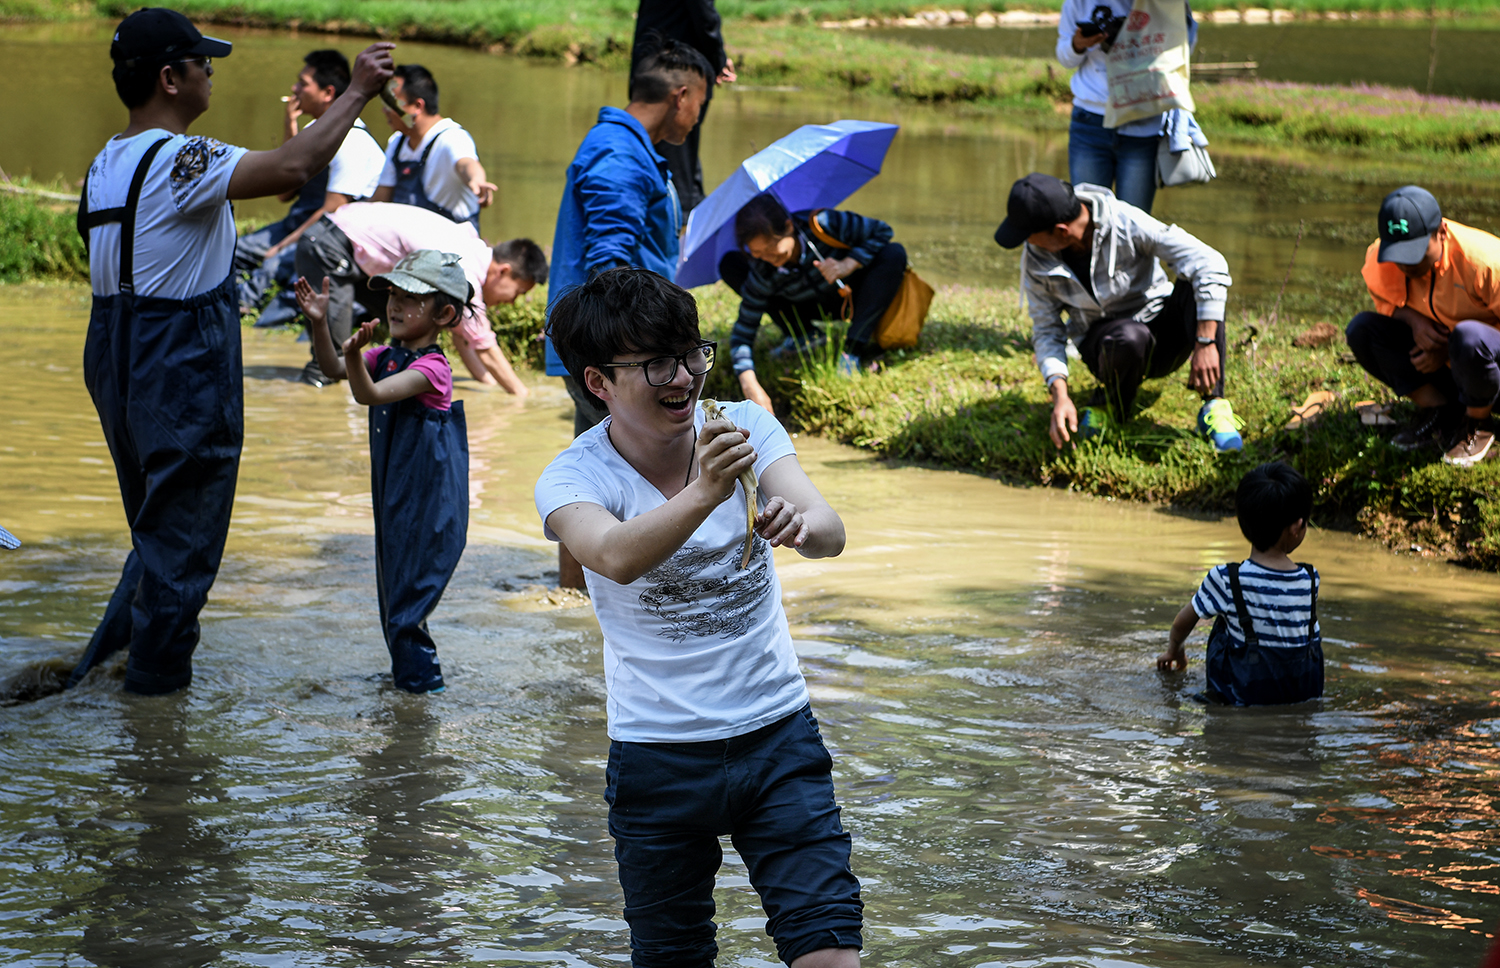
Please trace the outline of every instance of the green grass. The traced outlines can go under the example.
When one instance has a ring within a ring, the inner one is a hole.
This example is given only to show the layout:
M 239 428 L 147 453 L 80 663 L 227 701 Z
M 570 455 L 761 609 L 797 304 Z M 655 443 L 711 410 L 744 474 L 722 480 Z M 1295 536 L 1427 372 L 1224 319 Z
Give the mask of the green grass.
M 1342 341 L 1325 349 L 1293 348 L 1292 338 L 1317 320 L 1287 315 L 1252 348 L 1242 339 L 1229 350 L 1229 396 L 1245 424 L 1243 453 L 1219 455 L 1193 431 L 1200 400 L 1182 384 L 1185 374 L 1146 383 L 1135 419 L 1106 433 L 1102 440 L 1058 451 L 1046 434 L 1049 405 L 1030 351 L 1028 320 L 1019 312 L 1015 291 L 948 287 L 940 291 L 918 350 L 890 355 L 883 373 L 845 377 L 826 364 L 779 366 L 763 355 L 775 340 L 768 331 L 758 349 L 757 371 L 789 425 L 873 451 L 883 457 L 970 471 L 1012 482 L 1063 487 L 1107 497 L 1227 513 L 1240 475 L 1263 460 L 1283 459 L 1300 469 L 1317 487 L 1316 523 L 1368 533 L 1401 547 L 1414 543 L 1478 567 L 1500 569 L 1500 460 L 1465 471 L 1442 465 L 1435 450 L 1411 455 L 1391 448 L 1380 431 L 1362 426 L 1351 405 L 1363 399 L 1389 400 L 1391 394 L 1350 361 Z M 738 304 L 725 288 L 697 290 L 707 333 L 726 341 Z M 1286 430 L 1291 411 L 1312 389 L 1332 390 L 1340 396 L 1332 412 L 1307 429 Z M 731 374 L 717 372 L 705 393 L 738 399 Z M 1072 367 L 1075 400 L 1085 400 L 1094 382 L 1076 360 Z M 1251 316 L 1230 319 L 1231 334 L 1246 334 Z M 1347 288 L 1335 285 L 1325 295 L 1341 301 Z
M 81 238 L 76 231 L 76 205 L 28 194 L 0 191 L 0 284 L 36 280 L 88 281 L 88 266 Z M 39 185 L 27 179 L 16 179 L 14 186 L 66 193 L 68 188 L 58 185 Z

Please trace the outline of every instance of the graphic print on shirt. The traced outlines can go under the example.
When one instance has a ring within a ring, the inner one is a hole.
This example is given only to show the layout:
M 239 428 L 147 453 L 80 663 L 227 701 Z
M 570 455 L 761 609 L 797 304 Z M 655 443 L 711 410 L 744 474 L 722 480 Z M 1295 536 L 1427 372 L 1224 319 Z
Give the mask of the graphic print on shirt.
M 188 141 L 176 154 L 170 176 L 171 191 L 174 201 L 180 208 L 184 198 L 207 172 L 212 160 L 228 152 L 231 147 L 210 137 L 196 137 Z
M 702 549 L 681 550 L 645 576 L 648 586 L 639 599 L 643 608 L 666 623 L 659 632 L 671 641 L 680 642 L 692 637 L 737 638 L 748 633 L 757 605 L 770 590 L 772 576 L 768 541 L 757 533 L 748 570 L 738 571 L 734 568 L 741 553 L 739 545 L 726 550 Z

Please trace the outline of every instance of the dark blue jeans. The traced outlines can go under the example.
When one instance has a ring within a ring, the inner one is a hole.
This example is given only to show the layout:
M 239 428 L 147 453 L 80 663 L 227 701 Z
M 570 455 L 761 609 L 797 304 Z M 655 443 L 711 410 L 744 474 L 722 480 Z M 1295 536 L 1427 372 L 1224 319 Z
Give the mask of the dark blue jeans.
M 1149 213 L 1153 204 L 1156 187 L 1156 157 L 1160 137 L 1137 137 L 1118 134 L 1116 130 L 1103 128 L 1103 116 L 1075 107 L 1072 114 L 1068 151 L 1070 180 L 1073 184 L 1088 183 L 1113 189 L 1118 198 Z
M 718 837 L 727 833 L 746 864 L 768 918 L 766 929 L 785 964 L 819 949 L 862 947 L 860 886 L 850 867 L 850 838 L 841 825 L 831 778 L 831 761 L 809 706 L 753 732 L 726 740 L 692 743 L 611 742 L 605 795 L 631 934 L 632 963 L 636 968 L 712 966 L 716 955 L 713 889 L 722 858 Z

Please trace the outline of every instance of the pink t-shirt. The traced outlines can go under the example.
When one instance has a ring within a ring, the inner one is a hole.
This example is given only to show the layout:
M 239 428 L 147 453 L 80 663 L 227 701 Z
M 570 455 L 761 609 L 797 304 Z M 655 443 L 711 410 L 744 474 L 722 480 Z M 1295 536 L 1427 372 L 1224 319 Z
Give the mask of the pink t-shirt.
M 482 288 L 493 258 L 491 247 L 481 240 L 469 222 L 456 223 L 444 216 L 419 207 L 392 203 L 355 202 L 344 206 L 326 216 L 349 238 L 358 267 L 370 277 L 390 271 L 401 258 L 414 251 L 429 249 L 459 255 L 461 267 L 474 291 L 469 313 L 455 330 L 482 350 L 495 342 L 487 321 Z
M 451 410 L 453 381 L 451 367 L 445 356 L 440 352 L 422 354 L 408 366 L 408 370 L 422 373 L 432 385 L 433 389 L 416 395 L 418 402 L 430 409 Z M 379 356 L 387 347 L 372 346 L 364 349 L 362 356 L 366 366 L 374 378 L 376 362 Z M 395 371 L 396 365 L 393 360 L 386 363 L 388 371 Z

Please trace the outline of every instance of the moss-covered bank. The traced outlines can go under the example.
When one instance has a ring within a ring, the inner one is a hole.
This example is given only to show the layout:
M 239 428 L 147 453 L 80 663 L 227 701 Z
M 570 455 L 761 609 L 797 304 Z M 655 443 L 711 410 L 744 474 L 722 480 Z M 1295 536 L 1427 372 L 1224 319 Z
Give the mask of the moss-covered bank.
M 841 376 L 830 365 L 781 366 L 762 355 L 757 368 L 787 423 L 894 458 L 971 471 L 1013 482 L 1061 486 L 1101 496 L 1228 512 L 1239 474 L 1263 459 L 1286 458 L 1318 485 L 1318 524 L 1367 532 L 1403 550 L 1412 546 L 1489 570 L 1500 568 L 1500 459 L 1464 472 L 1439 463 L 1436 451 L 1406 455 L 1384 442 L 1383 433 L 1361 425 L 1351 406 L 1362 399 L 1387 400 L 1390 394 L 1349 361 L 1341 339 L 1319 350 L 1293 347 L 1292 337 L 1320 320 L 1340 325 L 1339 308 L 1363 303 L 1363 293 L 1348 280 L 1329 278 L 1289 301 L 1282 322 L 1269 326 L 1264 307 L 1250 306 L 1230 320 L 1232 334 L 1260 333 L 1258 340 L 1231 345 L 1229 396 L 1245 423 L 1246 450 L 1240 455 L 1218 455 L 1192 431 L 1198 400 L 1175 377 L 1147 383 L 1139 416 L 1101 441 L 1058 452 L 1045 435 L 1047 403 L 1029 348 L 1029 322 L 1019 310 L 1015 290 L 941 289 L 918 351 L 892 354 L 880 375 Z M 0 191 L 0 283 L 43 278 L 86 283 L 88 269 L 67 202 Z M 491 323 L 503 348 L 522 368 L 540 372 L 544 290 L 491 312 Z M 738 303 L 723 285 L 696 290 L 706 333 L 727 343 Z M 1318 388 L 1339 394 L 1331 412 L 1309 428 L 1285 430 L 1291 407 Z M 728 400 L 741 396 L 726 366 L 712 372 L 707 393 Z M 1076 397 L 1087 397 L 1090 378 L 1075 364 Z M 760 351 L 775 343 L 774 327 L 766 326 Z
M 1146 383 L 1136 418 L 1095 441 L 1058 452 L 1046 434 L 1049 406 L 1030 351 L 1029 320 L 1020 311 L 1015 291 L 950 287 L 940 290 L 918 351 L 893 354 L 880 374 L 848 377 L 821 363 L 783 368 L 763 357 L 756 366 L 783 417 L 793 426 L 898 459 L 976 472 L 1011 482 L 1063 487 L 1106 497 L 1231 513 L 1233 489 L 1244 472 L 1259 462 L 1282 458 L 1300 469 L 1317 487 L 1316 524 L 1367 533 L 1403 550 L 1413 548 L 1485 569 L 1500 569 L 1500 459 L 1465 471 L 1442 464 L 1435 449 L 1408 455 L 1386 442 L 1389 431 L 1363 426 L 1352 405 L 1363 400 L 1389 401 L 1390 393 L 1351 362 L 1341 337 L 1322 349 L 1295 348 L 1292 339 L 1319 320 L 1313 317 L 1287 318 L 1271 327 L 1257 314 L 1230 319 L 1231 334 L 1259 331 L 1259 338 L 1230 345 L 1229 396 L 1244 422 L 1245 451 L 1218 456 L 1193 430 L 1200 400 L 1181 383 L 1186 374 Z M 707 330 L 726 341 L 738 304 L 723 286 L 697 291 Z M 1338 400 L 1323 417 L 1305 428 L 1286 430 L 1292 411 L 1313 390 L 1333 391 Z M 1093 384 L 1084 366 L 1074 363 L 1075 398 L 1086 398 Z M 709 392 L 735 397 L 730 374 L 716 372 Z

